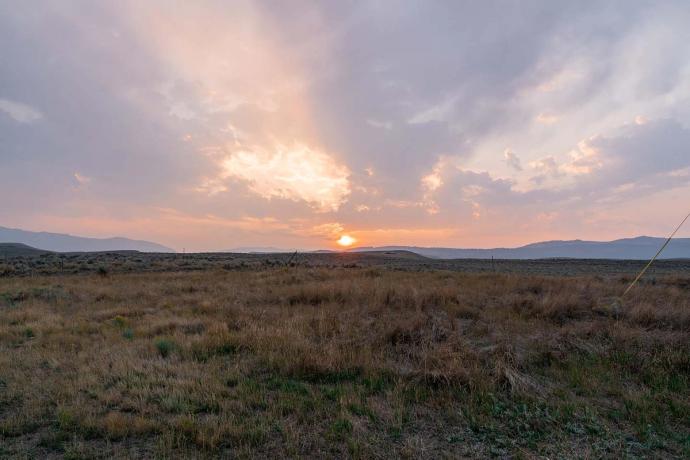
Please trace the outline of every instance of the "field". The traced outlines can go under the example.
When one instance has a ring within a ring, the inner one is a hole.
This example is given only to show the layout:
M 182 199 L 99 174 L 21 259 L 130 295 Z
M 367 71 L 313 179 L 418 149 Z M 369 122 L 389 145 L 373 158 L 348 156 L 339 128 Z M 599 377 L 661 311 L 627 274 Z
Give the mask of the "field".
M 126 273 L 215 270 L 258 270 L 281 267 L 324 268 L 380 268 L 388 270 L 422 271 L 437 270 L 482 273 L 507 273 L 552 276 L 611 276 L 634 277 L 648 261 L 555 259 L 529 260 L 500 260 L 462 259 L 448 260 L 427 258 L 407 251 L 350 253 L 248 254 L 217 253 L 195 254 L 140 253 L 133 251 L 95 253 L 47 253 L 35 256 L 4 256 L 0 252 L 0 277 L 21 276 L 80 274 L 97 273 Z M 685 274 L 690 276 L 690 259 L 678 260 L 657 260 L 650 272 L 651 277 Z
M 179 458 L 234 457 L 471 458 L 482 457 L 549 458 L 687 458 L 690 454 L 690 261 L 663 261 L 617 307 L 614 302 L 642 262 L 580 261 L 433 261 L 410 254 L 212 255 L 149 255 L 124 253 L 48 255 L 0 260 L 0 458 Z

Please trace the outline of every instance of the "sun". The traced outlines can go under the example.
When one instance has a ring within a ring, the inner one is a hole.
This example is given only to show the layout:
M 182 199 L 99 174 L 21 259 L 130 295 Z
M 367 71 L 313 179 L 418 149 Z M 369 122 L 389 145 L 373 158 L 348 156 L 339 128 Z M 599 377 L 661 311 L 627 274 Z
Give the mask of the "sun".
M 343 235 L 336 241 L 338 245 L 345 247 L 349 247 L 357 241 L 356 239 L 348 235 Z

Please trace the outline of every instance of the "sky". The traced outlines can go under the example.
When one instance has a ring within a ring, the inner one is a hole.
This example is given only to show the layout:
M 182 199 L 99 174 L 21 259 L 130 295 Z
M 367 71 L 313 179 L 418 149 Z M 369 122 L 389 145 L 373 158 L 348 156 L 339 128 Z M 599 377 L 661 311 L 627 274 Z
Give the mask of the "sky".
M 297 1 L 146 1 L 0 0 L 0 213 L 0 226 L 98 237 L 121 236 L 154 241 L 179 250 L 195 251 L 264 246 L 311 249 L 338 247 L 338 243 L 363 246 L 400 245 L 459 247 L 516 246 L 536 241 L 562 239 L 607 240 L 641 235 L 666 236 L 690 209 L 690 4 L 686 1 Z

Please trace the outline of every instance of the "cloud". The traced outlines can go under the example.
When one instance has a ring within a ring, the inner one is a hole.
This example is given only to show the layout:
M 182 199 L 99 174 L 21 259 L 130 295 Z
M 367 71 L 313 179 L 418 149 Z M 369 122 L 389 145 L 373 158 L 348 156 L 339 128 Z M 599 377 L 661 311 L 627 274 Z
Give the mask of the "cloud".
M 79 185 L 86 185 L 90 183 L 92 179 L 89 177 L 82 174 L 78 172 L 74 172 L 74 177 L 75 179 Z
M 600 135 L 592 137 L 581 143 L 573 161 L 569 165 L 589 171 L 600 168 L 603 179 L 617 183 L 648 178 L 663 173 L 667 173 L 690 166 L 690 130 L 673 119 L 659 119 L 657 120 L 648 120 L 644 123 L 630 124 L 619 129 L 615 135 Z
M 321 237 L 329 239 L 333 239 L 340 235 L 344 231 L 344 227 L 341 223 L 335 222 L 328 222 L 326 223 L 318 224 L 312 227 L 297 230 L 297 234 L 308 236 L 314 236 Z
M 0 99 L 0 111 L 4 112 L 17 122 L 22 123 L 32 123 L 43 118 L 43 114 L 39 111 L 29 105 L 4 99 Z
M 133 223 L 131 213 L 174 208 L 197 233 L 178 224 L 168 233 L 156 233 L 157 222 L 171 222 L 172 217 L 153 212 L 145 231 L 178 242 L 188 238 L 207 248 L 276 243 L 320 246 L 330 232 L 310 230 L 335 222 L 367 245 L 367 239 L 474 245 L 474 241 L 515 242 L 588 231 L 605 221 L 633 222 L 639 210 L 630 204 L 644 198 L 660 214 L 670 215 L 688 185 L 688 127 L 690 123 L 690 9 L 680 1 L 656 5 L 632 0 L 622 9 L 617 3 L 461 2 L 454 3 L 340 2 L 257 3 L 248 1 L 183 3 L 171 10 L 163 0 L 147 2 L 49 2 L 42 5 L 16 4 L 0 6 L 0 43 L 4 43 L 0 71 L 0 139 L 0 194 L 17 197 L 0 203 L 0 214 L 10 221 L 34 223 L 46 210 L 62 216 L 79 232 L 78 215 L 112 215 Z M 610 225 L 621 234 L 648 227 L 639 226 Z M 89 193 L 71 193 L 88 185 Z M 105 223 L 93 231 L 107 232 Z
M 236 150 L 222 160 L 221 178 L 234 178 L 248 182 L 250 190 L 268 200 L 275 197 L 293 200 L 303 200 L 319 212 L 336 211 L 347 198 L 350 193 L 349 170 L 326 154 L 301 144 L 286 146 L 278 144 L 269 150 L 258 148 Z
M 594 139 L 584 140 L 578 143 L 578 148 L 569 153 L 569 161 L 559 166 L 556 165 L 554 159 L 550 158 L 551 162 L 548 169 L 555 170 L 552 174 L 556 174 L 559 172 L 572 175 L 586 175 L 591 174 L 603 167 L 602 156 L 596 148 L 592 147 L 591 143 Z
M 561 165 L 559 165 L 555 157 L 549 156 L 529 163 L 530 168 L 538 173 L 538 174 L 529 179 L 534 183 L 540 185 L 550 178 L 558 178 L 562 176 Z
M 530 177 L 535 186 L 525 191 L 517 187 L 515 181 L 496 177 L 487 171 L 475 171 L 466 169 L 447 159 L 437 165 L 424 183 L 434 185 L 426 188 L 425 199 L 435 207 L 437 218 L 446 225 L 453 223 L 467 225 L 471 218 L 481 227 L 496 222 L 524 231 L 528 229 L 561 227 L 563 231 L 584 230 L 605 225 L 611 232 L 615 227 L 612 216 L 622 219 L 619 210 L 659 201 L 661 207 L 655 211 L 665 213 L 665 217 L 657 217 L 657 223 L 675 219 L 680 211 L 666 197 L 676 189 L 676 196 L 683 196 L 690 188 L 690 130 L 671 119 L 649 120 L 643 124 L 631 123 L 614 130 L 610 133 L 597 135 L 578 142 L 577 147 L 562 155 L 552 155 L 529 163 L 531 168 L 539 174 Z
M 545 113 L 539 113 L 536 118 L 536 121 L 541 124 L 548 125 L 554 124 L 554 123 L 558 122 L 559 118 L 559 117 L 553 114 Z
M 76 183 L 73 189 L 76 191 L 82 190 L 86 188 L 92 182 L 91 178 L 76 171 L 73 175 L 74 179 Z
M 690 129 L 686 128 L 673 119 L 647 120 L 643 123 L 630 123 L 618 128 L 609 134 L 600 134 L 579 141 L 576 147 L 568 152 L 564 160 L 560 161 L 554 156 L 549 156 L 530 163 L 530 168 L 539 173 L 530 180 L 540 185 L 548 179 L 557 179 L 544 187 L 567 189 L 579 194 L 598 193 L 606 191 L 623 192 L 639 192 L 650 193 L 649 187 L 658 190 L 666 189 L 685 184 L 686 176 L 682 173 L 690 164 Z
M 517 171 L 521 171 L 523 170 L 520 159 L 514 152 L 507 148 L 504 152 L 504 160 L 507 165 L 512 169 Z
M 366 123 L 373 127 L 382 129 L 387 130 L 391 130 L 392 128 L 392 122 L 388 121 L 381 121 L 369 119 L 368 120 L 367 118 Z

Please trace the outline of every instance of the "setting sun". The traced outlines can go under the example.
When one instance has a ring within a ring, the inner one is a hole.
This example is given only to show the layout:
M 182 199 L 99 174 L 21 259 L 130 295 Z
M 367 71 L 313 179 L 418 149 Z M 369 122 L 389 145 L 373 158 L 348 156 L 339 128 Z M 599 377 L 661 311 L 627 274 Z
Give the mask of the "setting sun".
M 341 246 L 346 247 L 350 246 L 356 242 L 357 240 L 354 238 L 348 235 L 343 235 L 337 240 L 337 244 Z

